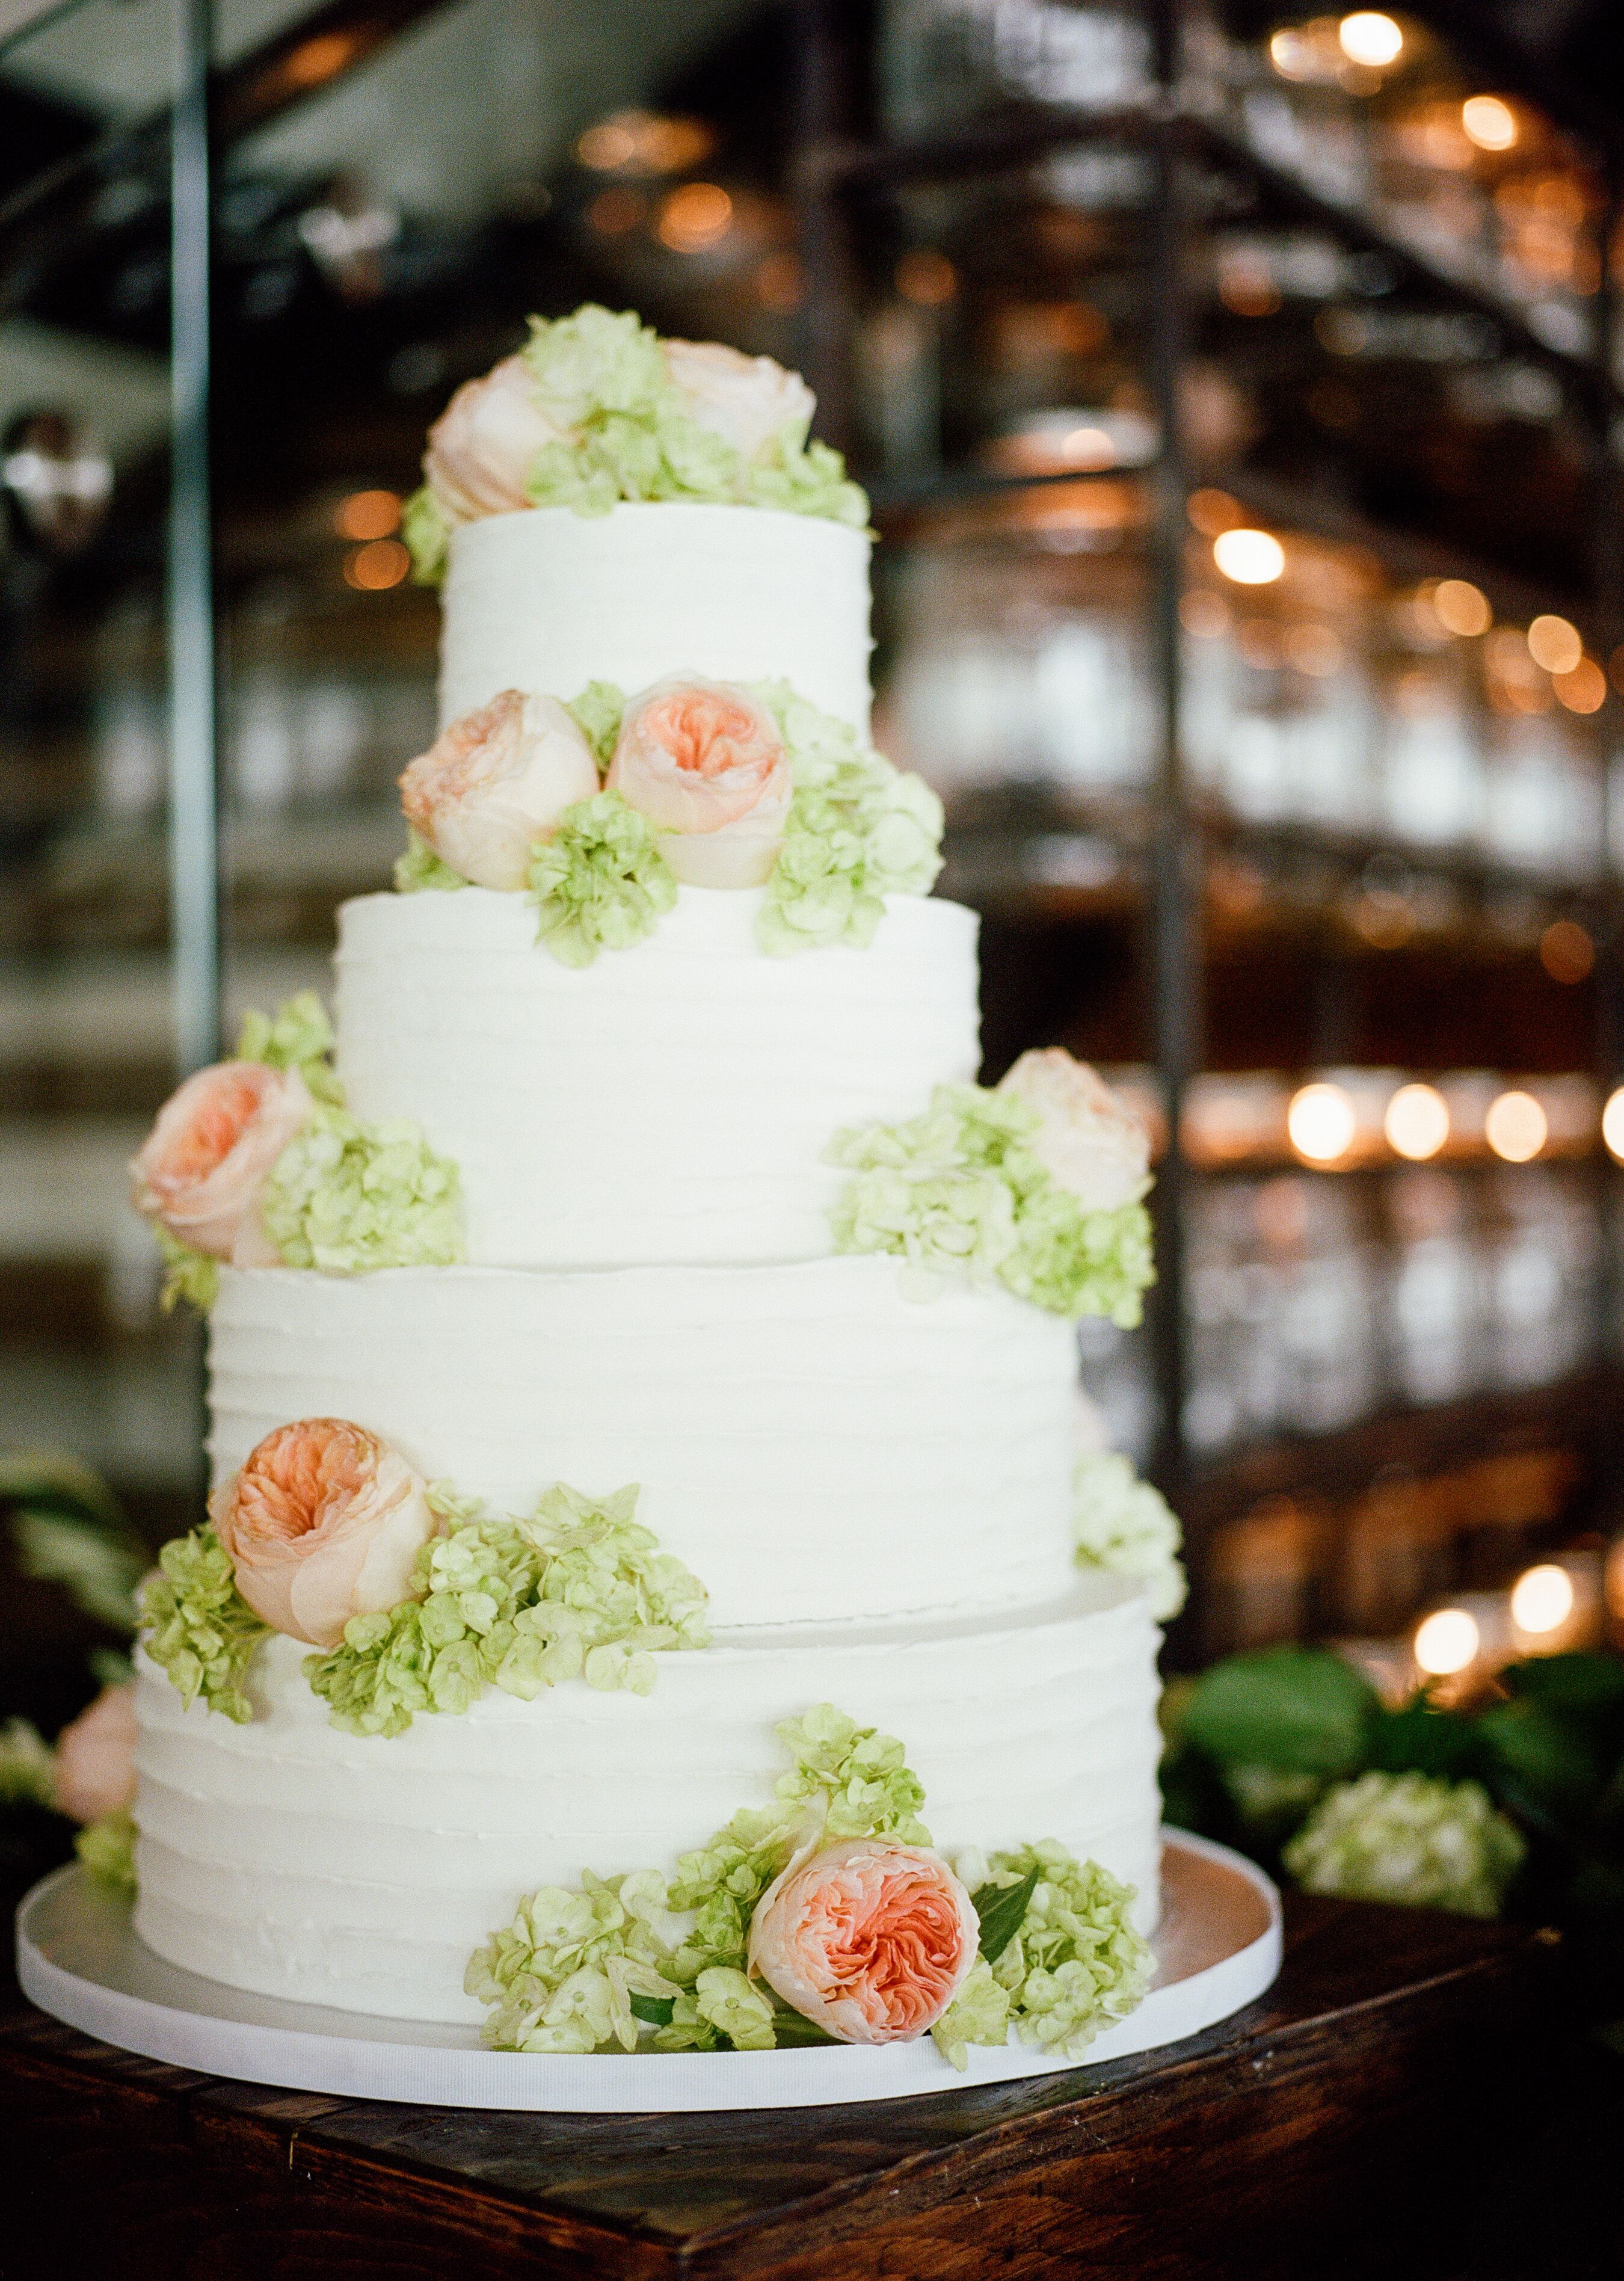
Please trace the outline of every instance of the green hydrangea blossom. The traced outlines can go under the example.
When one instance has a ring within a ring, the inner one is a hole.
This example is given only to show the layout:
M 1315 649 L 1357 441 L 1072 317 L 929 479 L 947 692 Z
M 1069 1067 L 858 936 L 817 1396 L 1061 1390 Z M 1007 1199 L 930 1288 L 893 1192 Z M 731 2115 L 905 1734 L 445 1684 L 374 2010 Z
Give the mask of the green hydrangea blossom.
M 165 1267 L 159 1298 L 162 1311 L 168 1313 L 182 1300 L 205 1314 L 211 1309 L 218 1295 L 220 1263 L 213 1257 L 181 1242 L 158 1221 L 149 1223 Z
M 335 1274 L 370 1272 L 383 1268 L 453 1264 L 464 1256 L 460 1172 L 452 1161 L 433 1152 L 417 1125 L 403 1119 L 364 1124 L 339 1108 L 323 1107 L 283 1149 L 267 1183 L 260 1211 L 264 1228 L 286 1264 Z
M 1142 1204 L 1131 1203 L 1111 1212 L 1088 1211 L 1052 1178 L 1028 1145 L 1039 1125 L 1038 1111 L 1013 1095 L 971 1086 L 938 1086 L 926 1112 L 901 1125 L 845 1129 L 831 1142 L 824 1159 L 854 1171 L 831 1215 L 837 1251 L 892 1254 L 908 1262 L 910 1288 L 928 1296 L 944 1279 L 964 1274 L 983 1286 L 995 1280 L 1045 1310 L 1071 1318 L 1101 1314 L 1128 1328 L 1141 1320 L 1142 1291 L 1153 1279 L 1149 1224 Z
M 623 949 L 649 935 L 659 917 L 676 906 L 677 879 L 659 851 L 653 827 L 614 792 L 606 791 L 567 808 L 553 840 L 537 848 L 528 872 L 532 900 L 538 912 L 538 939 L 565 965 L 582 968 L 594 962 L 601 948 Z
M 306 1659 L 305 1669 L 313 1691 L 329 1703 L 332 1723 L 356 1734 L 391 1736 L 404 1732 L 416 1713 L 460 1713 L 491 1685 L 529 1701 L 553 1684 L 578 1676 L 595 1688 L 648 1693 L 656 1681 L 655 1653 L 707 1646 L 704 1585 L 633 1519 L 638 1491 L 628 1487 L 599 1504 L 561 1484 L 544 1496 L 532 1515 L 498 1519 L 435 1483 L 429 1496 L 447 1529 L 420 1551 L 414 1580 L 418 1597 L 387 1612 L 352 1618 L 337 1649 Z
M 745 470 L 745 496 L 751 504 L 821 517 L 862 530 L 869 522 L 869 501 L 862 489 L 847 477 L 843 455 L 824 444 L 807 441 L 792 427 L 780 434 L 768 455 Z
M 1179 1555 L 1183 1538 L 1178 1519 L 1156 1488 L 1140 1480 L 1129 1460 L 1117 1453 L 1101 1451 L 1085 1454 L 1078 1462 L 1073 1475 L 1073 1517 L 1078 1565 L 1104 1568 L 1143 1580 L 1153 1615 L 1160 1622 L 1178 1614 L 1187 1597 L 1187 1578 Z
M 1486 1791 L 1476 1782 L 1452 1783 L 1415 1773 L 1395 1775 L 1373 1772 L 1332 1787 L 1282 1852 L 1283 1862 L 1295 1878 L 1311 1891 L 1448 1910 L 1481 1918 L 1495 1918 L 1526 1852 L 1525 1842 L 1512 1823 L 1494 1808 Z
M 665 1880 L 646 1871 L 602 1880 L 586 1871 L 580 1891 L 544 1887 L 522 1902 L 510 1925 L 474 1952 L 465 1973 L 465 1990 L 491 2009 L 481 2038 L 489 2048 L 538 2053 L 588 2053 L 615 2044 L 632 2050 L 640 2030 L 632 1999 L 673 2001 L 681 1992 L 663 1970 L 669 1954 Z
M 54 1810 L 53 1751 L 31 1721 L 20 1717 L 12 1717 L 0 1732 L 0 1809 L 30 1805 Z
M 979 1965 L 932 2033 L 946 2055 L 961 2068 L 970 2043 L 1003 2044 L 1011 2026 L 1022 2041 L 1058 2056 L 1080 2057 L 1103 2025 L 1126 2017 L 1144 1998 L 1156 1968 L 1149 1945 L 1133 1925 L 1129 1912 L 1136 1893 L 1092 1860 L 1080 1863 L 1054 1840 L 991 1856 L 983 1879 L 977 1857 L 961 1856 L 957 1870 L 984 1909 L 987 1885 L 1008 1890 L 1036 1874 L 1033 1890 L 1020 1927 L 997 1956 Z M 989 1980 L 1006 1999 L 1002 2018 Z
M 104 1815 L 79 1830 L 74 1842 L 76 1856 L 94 1880 L 115 1891 L 134 1895 L 137 1883 L 134 1855 L 135 1826 L 130 1813 L 121 1811 Z
M 164 1545 L 159 1558 L 159 1574 L 148 1579 L 137 1597 L 142 1641 L 148 1656 L 163 1667 L 187 1705 L 199 1699 L 237 1723 L 246 1723 L 253 1714 L 242 1682 L 255 1651 L 270 1629 L 247 1605 L 236 1589 L 232 1564 L 212 1527 L 205 1525 Z
M 682 1856 L 673 1882 L 648 1871 L 606 1881 L 587 1874 L 579 1892 L 549 1887 L 522 1904 L 514 1920 L 471 1959 L 465 1983 L 469 1993 L 497 2007 L 483 2033 L 490 2047 L 524 2050 L 598 2050 L 615 2041 L 631 2049 L 637 2019 L 653 2026 L 658 2050 L 767 2049 L 782 2040 L 824 2041 L 810 2023 L 782 2008 L 747 1976 L 746 1956 L 751 1920 L 759 1901 L 800 1844 L 842 1837 L 887 1835 L 919 1845 L 931 1841 L 916 1812 L 924 1793 L 898 1743 L 824 1704 L 777 1728 L 794 1762 L 766 1809 L 744 1809 L 700 1848 Z
M 335 1039 L 326 1010 L 315 991 L 305 991 L 286 1001 L 273 1017 L 253 1009 L 245 1015 L 237 1042 L 236 1058 L 298 1071 L 315 1101 L 336 1106 L 342 1105 L 343 1093 L 329 1060 Z
M 873 939 L 888 893 L 927 894 L 940 869 L 941 804 L 928 786 L 862 744 L 852 727 L 798 697 L 783 681 L 754 684 L 754 692 L 772 714 L 783 737 L 794 788 L 782 847 L 769 881 L 756 933 L 761 947 L 776 955 L 840 942 L 862 948 Z
M 408 851 L 396 861 L 393 871 L 393 884 L 397 893 L 406 893 L 426 891 L 451 892 L 468 885 L 468 880 L 443 861 L 415 831 L 408 830 Z
M 624 711 L 625 694 L 617 685 L 604 680 L 593 680 L 566 707 L 592 746 L 601 773 L 607 769 L 612 759 Z
M 414 582 L 425 585 L 438 584 L 445 574 L 452 527 L 446 514 L 426 483 L 408 498 L 402 511 L 401 535 L 411 556 Z

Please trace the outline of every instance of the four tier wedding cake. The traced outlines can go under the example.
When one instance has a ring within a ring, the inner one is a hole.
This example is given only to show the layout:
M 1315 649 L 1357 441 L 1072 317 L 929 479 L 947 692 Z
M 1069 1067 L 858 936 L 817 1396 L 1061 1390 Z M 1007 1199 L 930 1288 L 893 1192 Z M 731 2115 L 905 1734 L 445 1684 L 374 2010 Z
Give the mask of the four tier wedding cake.
M 808 431 L 811 398 L 780 368 L 584 308 L 459 394 L 436 429 L 407 530 L 424 575 L 445 578 L 440 739 L 401 779 L 410 839 L 397 887 L 340 912 L 335 1026 L 313 997 L 248 1024 L 236 1057 L 186 1082 L 134 1168 L 178 1290 L 211 1311 L 211 1522 L 170 1545 L 143 1597 L 135 1927 L 159 1954 L 236 1988 L 395 2019 L 467 2023 L 514 2050 L 749 2049 L 796 2039 L 1028 2041 L 1071 2052 L 1143 1993 L 1157 1902 L 1156 1620 L 1177 1605 L 1176 1528 L 1159 1499 L 1093 1442 L 1076 1385 L 1075 1317 L 1134 1318 L 1149 1271 L 1145 1135 L 1115 1095 L 1062 1053 L 1028 1054 L 996 1091 L 978 1087 L 974 916 L 928 893 L 938 866 L 938 804 L 869 746 L 869 538 L 864 499 Z

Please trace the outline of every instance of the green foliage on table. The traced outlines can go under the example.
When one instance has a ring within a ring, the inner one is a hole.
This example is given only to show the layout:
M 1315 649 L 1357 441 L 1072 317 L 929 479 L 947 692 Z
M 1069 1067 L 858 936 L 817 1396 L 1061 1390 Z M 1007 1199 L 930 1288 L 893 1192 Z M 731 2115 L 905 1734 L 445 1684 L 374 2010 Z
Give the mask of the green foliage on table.
M 151 1561 L 141 1539 L 130 1527 L 111 1490 L 92 1470 L 66 1454 L 49 1450 L 0 1450 L 0 1504 L 11 1507 L 11 1527 L 19 1568 L 25 1575 L 62 1584 L 86 1615 L 127 1635 L 135 1628 L 135 1589 Z

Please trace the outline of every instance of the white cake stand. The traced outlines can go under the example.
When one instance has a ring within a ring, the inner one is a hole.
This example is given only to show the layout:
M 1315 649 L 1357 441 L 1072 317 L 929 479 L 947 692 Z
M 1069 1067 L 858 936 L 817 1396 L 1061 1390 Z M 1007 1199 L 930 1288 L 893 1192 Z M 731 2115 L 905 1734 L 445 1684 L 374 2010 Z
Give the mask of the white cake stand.
M 376 2018 L 244 1993 L 162 1961 L 134 1935 L 129 1905 L 72 1865 L 44 1878 L 24 1899 L 17 1916 L 17 1961 L 23 1992 L 40 2008 L 87 2034 L 146 2057 L 205 2073 L 329 2095 L 476 2108 L 551 2112 L 676 2112 L 821 2106 L 936 2093 L 1076 2068 L 1012 2041 L 1003 2048 L 971 2048 L 965 2074 L 953 2071 L 928 2038 L 880 2048 L 819 2047 L 749 2053 L 555 2056 L 485 2052 L 475 2029 Z M 1162 1921 L 1154 1942 L 1159 1969 L 1152 1989 L 1135 2013 L 1095 2038 L 1082 2070 L 1178 2042 L 1218 2022 L 1263 1993 L 1277 1976 L 1281 1950 L 1279 1894 L 1256 1867 L 1231 1851 L 1180 1832 L 1164 1832 Z

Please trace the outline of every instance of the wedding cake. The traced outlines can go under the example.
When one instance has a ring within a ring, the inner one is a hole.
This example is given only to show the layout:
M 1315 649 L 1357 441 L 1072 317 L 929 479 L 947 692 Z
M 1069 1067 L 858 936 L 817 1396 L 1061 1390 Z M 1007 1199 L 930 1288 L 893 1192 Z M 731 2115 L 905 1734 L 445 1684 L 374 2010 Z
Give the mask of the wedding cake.
M 1096 1078 L 1056 1052 L 1026 1055 L 1000 1089 L 979 1088 L 974 916 L 931 896 L 940 811 L 870 747 L 867 508 L 832 453 L 805 440 L 812 401 L 793 375 L 585 309 L 460 393 L 436 429 L 407 530 L 424 574 L 445 580 L 440 740 L 401 779 L 411 837 L 397 886 L 341 910 L 334 1028 L 309 998 L 249 1025 L 236 1057 L 182 1086 L 134 1168 L 178 1290 L 210 1309 L 212 1524 L 170 1546 L 145 1595 L 137 1688 L 136 1930 L 158 1954 L 237 1989 L 391 2019 L 468 2024 L 516 2049 L 736 2048 L 805 2032 L 870 2043 L 953 2022 L 943 2047 L 1022 2030 L 1070 2050 L 1141 1993 L 1157 1906 L 1156 1625 L 1179 1592 L 1172 1516 L 1094 1441 L 1076 1385 L 1075 1317 L 1134 1318 L 1148 1266 L 1145 1135 Z

